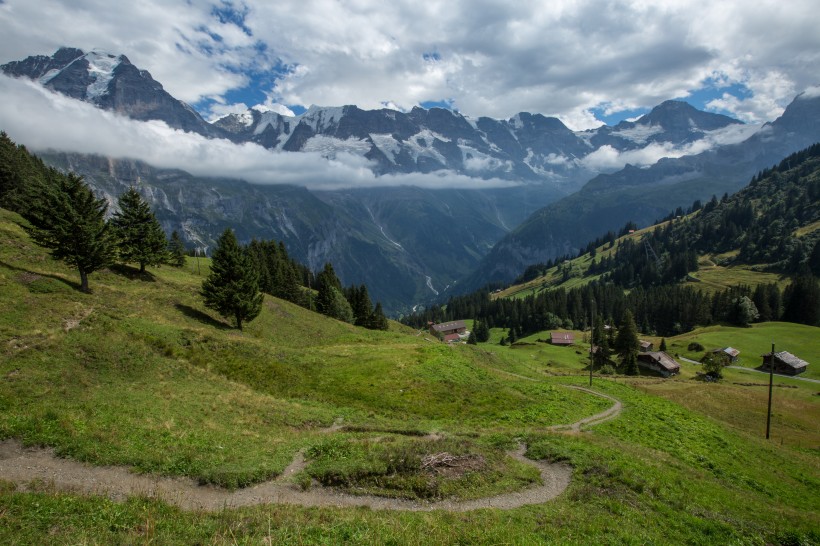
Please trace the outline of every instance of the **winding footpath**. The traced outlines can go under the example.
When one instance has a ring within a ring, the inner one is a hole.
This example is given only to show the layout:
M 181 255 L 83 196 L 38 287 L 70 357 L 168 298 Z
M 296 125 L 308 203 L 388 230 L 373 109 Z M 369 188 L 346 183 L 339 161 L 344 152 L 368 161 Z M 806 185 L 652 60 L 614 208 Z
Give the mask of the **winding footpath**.
M 264 504 L 291 504 L 310 507 L 367 507 L 378 510 L 423 511 L 441 510 L 461 512 L 484 508 L 510 509 L 550 501 L 565 491 L 570 484 L 572 469 L 569 465 L 529 460 L 524 455 L 526 448 L 523 444 L 507 455 L 539 469 L 543 484 L 518 491 L 475 500 L 461 501 L 447 500 L 428 502 L 396 499 L 367 495 L 352 495 L 333 488 L 314 486 L 304 491 L 291 479 L 306 466 L 302 450 L 298 452 L 289 466 L 276 479 L 253 486 L 233 491 L 213 486 L 203 486 L 190 479 L 135 474 L 126 466 L 94 466 L 67 459 L 57 458 L 51 449 L 25 448 L 19 441 L 12 439 L 0 442 L 0 479 L 14 483 L 20 491 L 44 489 L 105 496 L 118 502 L 135 495 L 156 498 L 186 510 L 218 511 L 223 509 Z M 579 432 L 581 427 L 594 425 L 616 417 L 622 410 L 621 402 L 610 396 L 581 387 L 569 387 L 611 400 L 615 405 L 604 411 L 571 424 L 551 426 L 548 430 Z M 329 431 L 342 429 L 337 422 Z

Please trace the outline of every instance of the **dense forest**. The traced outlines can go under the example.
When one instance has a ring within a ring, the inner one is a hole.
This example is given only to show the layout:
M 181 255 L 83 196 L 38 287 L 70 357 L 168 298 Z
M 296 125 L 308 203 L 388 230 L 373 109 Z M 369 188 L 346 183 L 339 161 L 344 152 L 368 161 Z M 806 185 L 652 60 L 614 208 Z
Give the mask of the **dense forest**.
M 120 196 L 117 211 L 108 218 L 107 202 L 96 198 L 80 177 L 47 166 L 23 146 L 17 145 L 4 133 L 0 133 L 0 207 L 17 212 L 33 225 L 28 230 L 36 242 L 51 249 L 52 256 L 78 268 L 82 281 L 82 290 L 88 290 L 88 273 L 119 263 L 138 263 L 141 274 L 146 274 L 145 266 L 184 265 L 184 245 L 176 232 L 167 240 L 153 214 L 134 187 Z M 326 264 L 322 272 L 315 274 L 306 266 L 290 258 L 283 242 L 251 240 L 249 244 L 239 246 L 238 251 L 243 254 L 243 266 L 252 270 L 247 279 L 250 292 L 264 292 L 338 319 L 371 329 L 387 329 L 388 324 L 380 303 L 373 305 L 365 285 L 343 288 L 330 263 Z
M 784 159 L 780 164 L 757 174 L 747 187 L 732 196 L 714 197 L 705 204 L 695 201 L 689 211 L 676 210 L 663 223 L 642 237 L 625 237 L 638 227 L 628 223 L 617 235 L 611 232 L 590 243 L 578 256 L 589 253 L 593 259 L 586 272 L 574 271 L 568 257 L 555 263 L 531 265 L 519 278 L 519 283 L 535 279 L 556 265 L 567 277 L 580 274 L 598 277 L 586 286 L 545 290 L 521 299 L 491 298 L 489 290 L 452 298 L 444 306 L 427 309 L 403 319 L 406 324 L 415 326 L 455 319 L 474 318 L 489 326 L 509 329 L 514 337 L 554 328 L 589 328 L 593 312 L 617 323 L 628 309 L 644 333 L 672 335 L 717 322 L 744 325 L 757 321 L 784 320 L 814 325 L 820 323 L 820 230 L 814 228 L 799 236 L 798 229 L 820 222 L 820 143 Z M 699 254 L 728 254 L 724 265 L 743 264 L 791 276 L 792 282 L 782 291 L 774 284 L 755 287 L 738 286 L 713 294 L 708 294 L 690 285 L 680 284 L 690 272 L 697 270 Z M 613 251 L 603 255 L 601 249 Z

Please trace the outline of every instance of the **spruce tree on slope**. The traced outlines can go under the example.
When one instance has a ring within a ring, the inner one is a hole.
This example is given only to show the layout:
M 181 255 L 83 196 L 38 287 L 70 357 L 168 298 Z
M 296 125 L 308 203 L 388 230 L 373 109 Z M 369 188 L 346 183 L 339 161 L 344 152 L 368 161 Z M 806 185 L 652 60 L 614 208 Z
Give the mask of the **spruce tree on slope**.
M 630 375 L 638 375 L 637 356 L 639 349 L 639 342 L 637 332 L 637 328 L 631 310 L 626 310 L 615 341 L 615 348 L 621 359 L 621 365 L 625 374 Z
M 210 275 L 203 282 L 201 294 L 204 298 L 206 307 L 216 310 L 225 318 L 233 317 L 239 330 L 243 330 L 243 323 L 253 320 L 260 313 L 263 297 L 258 284 L 258 274 L 249 256 L 239 245 L 232 230 L 226 229 L 219 238 L 212 259 Z
M 114 213 L 111 222 L 116 237 L 120 259 L 124 262 L 138 263 L 140 267 L 140 273 L 145 273 L 145 267 L 159 265 L 168 261 L 167 244 L 165 235 L 149 206 L 135 189 L 132 187 L 118 198 L 119 211 Z
M 377 302 L 373 311 L 370 321 L 370 325 L 368 328 L 376 330 L 385 330 L 385 331 L 389 329 L 389 323 L 383 311 L 381 303 Z
M 36 244 L 51 249 L 51 256 L 78 269 L 81 280 L 81 290 L 89 293 L 88 274 L 112 264 L 115 252 L 108 223 L 104 220 L 107 205 L 104 199 L 97 200 L 78 174 L 69 173 L 68 175 L 59 175 L 55 187 L 49 188 L 37 202 L 31 206 L 26 216 L 32 227 L 26 229 Z
M 182 267 L 186 264 L 185 247 L 183 241 L 176 230 L 172 232 L 172 234 L 168 246 L 169 264 L 175 267 Z

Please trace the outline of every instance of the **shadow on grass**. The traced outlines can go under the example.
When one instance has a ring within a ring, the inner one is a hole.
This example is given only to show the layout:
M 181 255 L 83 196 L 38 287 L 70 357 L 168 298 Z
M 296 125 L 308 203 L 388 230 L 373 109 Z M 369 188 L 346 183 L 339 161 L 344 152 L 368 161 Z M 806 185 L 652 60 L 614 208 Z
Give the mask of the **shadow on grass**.
M 116 264 L 109 267 L 109 270 L 113 273 L 122 276 L 131 280 L 139 280 L 147 282 L 155 282 L 156 278 L 153 274 L 147 271 L 141 272 L 137 268 L 123 264 Z
M 215 319 L 206 313 L 184 304 L 176 303 L 174 307 L 186 316 L 209 326 L 224 330 L 229 330 L 233 328 L 224 322 Z
M 31 276 L 31 280 L 33 280 L 39 277 L 49 278 L 64 284 L 69 287 L 81 293 L 81 283 L 69 280 L 57 275 L 39 272 L 34 271 L 16 266 L 0 261 L 0 266 L 22 273 L 22 274 Z M 25 283 L 29 284 L 31 281 Z

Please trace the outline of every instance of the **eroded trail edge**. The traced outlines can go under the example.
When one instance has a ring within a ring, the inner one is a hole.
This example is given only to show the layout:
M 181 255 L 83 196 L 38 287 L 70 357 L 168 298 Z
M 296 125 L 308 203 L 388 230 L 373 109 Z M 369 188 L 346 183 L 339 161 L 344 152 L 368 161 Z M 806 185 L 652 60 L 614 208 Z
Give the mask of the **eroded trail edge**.
M 187 510 L 217 511 L 222 509 L 265 504 L 291 504 L 310 507 L 367 507 L 378 510 L 421 511 L 443 510 L 457 512 L 486 508 L 509 509 L 548 502 L 564 492 L 570 484 L 573 469 L 567 464 L 531 460 L 524 456 L 526 448 L 523 444 L 507 454 L 518 461 L 537 467 L 543 484 L 519 491 L 468 501 L 447 500 L 428 502 L 394 499 L 369 495 L 354 495 L 332 488 L 316 486 L 303 490 L 290 480 L 305 464 L 303 453 L 298 451 L 293 461 L 276 479 L 253 486 L 233 491 L 213 486 L 202 486 L 192 479 L 133 474 L 127 466 L 93 466 L 68 459 L 57 458 L 52 449 L 26 448 L 17 440 L 11 439 L 0 442 L 0 479 L 15 483 L 19 491 L 42 490 L 55 490 L 82 494 L 101 495 L 120 502 L 135 495 L 158 499 Z M 616 417 L 621 410 L 620 400 L 578 386 L 578 389 L 613 400 L 616 404 L 605 411 L 568 425 L 559 425 L 549 429 L 579 431 L 582 426 L 595 424 Z

